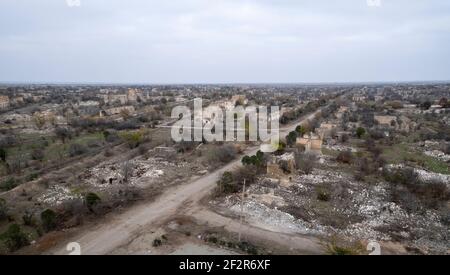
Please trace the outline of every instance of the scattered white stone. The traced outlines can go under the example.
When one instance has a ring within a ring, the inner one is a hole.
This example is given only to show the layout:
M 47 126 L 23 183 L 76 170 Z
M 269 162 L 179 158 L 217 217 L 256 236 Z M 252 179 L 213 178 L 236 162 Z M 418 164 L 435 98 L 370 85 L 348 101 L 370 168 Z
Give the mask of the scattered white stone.
M 450 155 L 444 153 L 444 152 L 438 150 L 434 150 L 432 151 L 424 151 L 424 154 L 428 156 L 433 157 L 440 160 L 441 161 L 446 162 L 450 162 Z
M 44 203 L 53 206 L 57 206 L 63 203 L 68 201 L 82 198 L 81 195 L 72 193 L 68 188 L 60 185 L 56 185 L 51 187 L 50 187 L 45 194 L 38 198 L 38 202 Z

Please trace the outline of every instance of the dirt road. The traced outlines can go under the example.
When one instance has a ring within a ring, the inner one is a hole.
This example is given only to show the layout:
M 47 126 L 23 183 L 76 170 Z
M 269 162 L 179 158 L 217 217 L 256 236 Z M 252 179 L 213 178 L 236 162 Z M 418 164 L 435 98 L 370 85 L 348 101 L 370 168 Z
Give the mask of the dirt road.
M 296 254 L 305 254 L 310 255 L 319 254 L 323 254 L 324 248 L 319 239 L 313 236 L 288 233 L 275 232 L 245 223 L 241 224 L 239 220 L 226 217 L 204 208 L 199 207 L 189 212 L 189 216 L 193 217 L 200 222 L 207 222 L 209 226 L 215 227 L 218 226 L 222 226 L 226 231 L 235 233 L 242 232 L 243 241 L 248 238 L 257 239 L 267 244 L 280 246 L 287 250 L 295 251 Z
M 137 205 L 122 213 L 114 216 L 114 219 L 110 220 L 105 223 L 80 233 L 75 237 L 63 244 L 61 243 L 47 254 L 60 254 L 64 255 L 69 253 L 66 249 L 66 245 L 71 242 L 76 242 L 80 244 L 82 255 L 105 254 L 111 253 L 116 248 L 126 243 L 136 235 L 143 228 L 147 226 L 153 226 L 175 214 L 178 208 L 189 205 L 191 207 L 197 203 L 213 189 L 217 180 L 224 172 L 232 169 L 233 167 L 241 165 L 241 160 L 240 158 L 209 174 L 196 179 L 188 183 L 168 189 L 154 201 L 150 203 Z M 280 129 L 280 136 L 286 135 L 298 125 L 313 117 L 318 111 L 308 116 L 287 127 Z M 245 154 L 255 154 L 260 147 L 255 147 L 246 151 Z M 304 242 L 300 244 L 313 248 L 312 244 Z M 287 244 L 289 239 L 284 239 Z

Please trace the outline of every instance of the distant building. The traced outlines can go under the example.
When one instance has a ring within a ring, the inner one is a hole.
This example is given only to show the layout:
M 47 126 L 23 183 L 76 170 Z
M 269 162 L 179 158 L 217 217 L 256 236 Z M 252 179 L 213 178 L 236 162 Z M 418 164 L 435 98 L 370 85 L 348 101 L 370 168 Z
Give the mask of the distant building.
M 8 96 L 0 96 L 0 109 L 5 109 L 9 108 L 10 105 L 10 101 Z
M 97 101 L 90 100 L 88 101 L 82 101 L 78 103 L 78 106 L 82 107 L 86 107 L 99 106 L 99 102 Z
M 121 104 L 122 105 L 126 104 L 128 101 L 128 95 L 124 94 L 102 94 L 98 96 L 107 104 L 110 103 L 115 103 L 117 102 Z
M 430 106 L 430 109 L 436 109 L 434 110 L 438 109 L 442 109 L 444 107 L 441 105 L 435 104 L 437 105 L 434 105 Z
M 403 107 L 405 109 L 413 109 L 417 108 L 417 105 L 415 104 L 404 104 Z
M 248 102 L 248 100 L 247 100 L 245 95 L 233 95 L 231 99 L 231 103 L 235 105 L 246 105 Z
M 363 102 L 367 100 L 368 99 L 364 96 L 354 96 L 353 99 L 354 102 Z
M 138 98 L 137 91 L 136 89 L 129 89 L 127 94 L 127 98 L 128 102 L 132 103 L 136 102 Z
M 284 177 L 286 172 L 294 172 L 296 169 L 295 158 L 293 153 L 286 153 L 280 156 L 273 156 L 271 160 L 267 163 L 267 173 L 268 177 L 278 179 L 282 179 L 280 178 Z
M 376 95 L 375 97 L 374 95 L 374 100 L 378 102 L 384 100 L 384 96 Z
M 374 119 L 379 125 L 384 126 L 391 127 L 393 122 L 396 122 L 397 118 L 394 116 L 374 116 Z
M 320 136 L 324 138 L 324 137 L 328 137 L 331 135 L 332 131 L 332 130 L 337 128 L 337 125 L 334 123 L 324 122 L 323 124 L 322 122 L 320 126 L 316 131 Z
M 305 148 L 305 152 L 309 152 L 317 154 L 322 154 L 323 137 L 310 133 L 311 134 L 306 134 L 302 137 L 301 138 L 297 138 L 297 145 L 301 145 Z
M 348 110 L 349 108 L 345 106 L 340 106 L 340 107 L 336 113 L 337 114 L 335 114 L 338 119 L 342 119 L 342 118 L 344 114 L 344 113 L 348 112 Z
M 130 114 L 134 114 L 135 112 L 135 108 L 132 106 L 121 106 L 123 107 L 118 107 L 110 108 L 100 112 L 100 115 L 101 117 L 105 115 L 110 116 L 114 115 L 118 115 L 122 113 L 123 112 L 127 112 Z

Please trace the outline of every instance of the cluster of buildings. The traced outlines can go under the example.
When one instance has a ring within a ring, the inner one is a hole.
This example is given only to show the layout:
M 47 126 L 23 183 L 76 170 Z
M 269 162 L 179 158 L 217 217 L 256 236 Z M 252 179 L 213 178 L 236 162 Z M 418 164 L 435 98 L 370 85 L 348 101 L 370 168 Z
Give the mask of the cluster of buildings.
M 140 90 L 136 89 L 128 89 L 127 93 L 123 94 L 117 93 L 112 93 L 108 90 L 104 90 L 99 96 L 100 100 L 101 98 L 105 104 L 116 103 L 118 103 L 122 105 L 134 103 L 139 102 L 137 101 L 146 102 L 150 97 L 148 93 L 149 92 L 144 92 Z

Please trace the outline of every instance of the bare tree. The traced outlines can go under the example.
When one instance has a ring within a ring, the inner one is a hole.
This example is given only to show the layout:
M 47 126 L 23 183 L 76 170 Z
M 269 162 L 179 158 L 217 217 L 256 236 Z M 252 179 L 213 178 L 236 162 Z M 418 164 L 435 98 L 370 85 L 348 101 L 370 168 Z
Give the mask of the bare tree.
M 313 171 L 317 158 L 314 154 L 308 153 L 296 153 L 295 156 L 295 161 L 297 168 L 306 174 L 310 174 Z
M 128 181 L 132 174 L 133 170 L 132 163 L 131 165 L 130 161 L 125 161 L 122 166 L 122 173 L 123 181 L 126 183 L 128 183 Z

